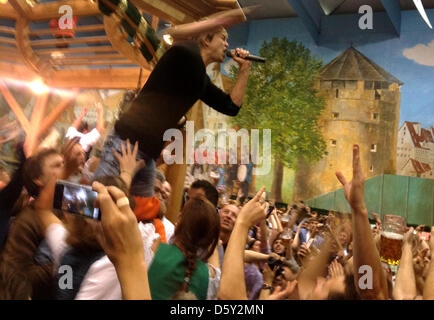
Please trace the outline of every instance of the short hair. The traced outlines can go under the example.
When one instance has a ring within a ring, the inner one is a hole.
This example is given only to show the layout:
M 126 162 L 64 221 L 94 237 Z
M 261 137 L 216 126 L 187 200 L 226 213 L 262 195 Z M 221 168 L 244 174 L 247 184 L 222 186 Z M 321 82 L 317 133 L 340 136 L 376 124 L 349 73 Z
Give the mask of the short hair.
M 87 122 L 83 121 L 82 121 L 78 127 L 77 131 L 81 132 L 85 131 L 83 130 L 89 131 L 89 126 Z
M 46 158 L 52 155 L 56 154 L 61 155 L 56 149 L 51 148 L 49 149 L 45 149 L 35 155 L 28 158 L 25 162 L 23 170 L 23 184 L 27 191 L 30 196 L 34 197 L 38 196 L 40 191 L 40 187 L 34 182 L 43 175 L 43 164 Z
M 200 48 L 204 46 L 204 43 L 202 42 L 206 41 L 204 40 L 211 41 L 216 34 L 220 32 L 223 32 L 227 37 L 228 35 L 227 30 L 222 26 L 215 26 L 217 27 L 213 30 L 199 34 L 192 39 L 197 42 Z M 205 18 L 202 18 L 198 21 L 204 21 L 208 20 L 208 17 L 203 17 Z
M 155 178 L 162 182 L 162 183 L 166 181 L 166 179 L 164 175 L 161 171 L 157 170 L 155 170 Z
M 205 191 L 205 195 L 208 200 L 215 206 L 213 207 L 217 207 L 218 201 L 218 192 L 216 188 L 209 182 L 206 180 L 197 180 L 192 183 L 192 184 L 190 188 L 193 189 L 202 189 Z

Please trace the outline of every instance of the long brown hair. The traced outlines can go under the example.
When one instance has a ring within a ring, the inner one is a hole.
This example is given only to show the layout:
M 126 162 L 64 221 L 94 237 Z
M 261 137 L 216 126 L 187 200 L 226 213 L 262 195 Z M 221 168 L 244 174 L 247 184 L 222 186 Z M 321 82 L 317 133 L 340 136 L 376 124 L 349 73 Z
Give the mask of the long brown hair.
M 184 253 L 186 264 L 186 279 L 182 286 L 182 291 L 188 291 L 188 284 L 196 268 L 196 257 L 203 261 L 207 261 L 209 257 L 213 254 L 219 239 L 220 227 L 220 218 L 214 206 L 205 197 L 200 197 L 191 199 L 185 204 L 181 212 L 181 217 L 175 229 L 174 238 L 174 244 Z
M 65 215 L 66 221 L 66 227 L 68 231 L 68 236 L 66 240 L 67 244 L 76 249 L 84 251 L 89 251 L 100 250 L 102 249 L 98 241 L 97 234 L 102 232 L 100 224 L 88 218 L 76 215 Z M 94 179 L 106 186 L 115 186 L 124 192 L 129 199 L 131 208 L 134 209 L 135 205 L 135 200 L 130 195 L 124 181 L 117 176 L 105 176 Z

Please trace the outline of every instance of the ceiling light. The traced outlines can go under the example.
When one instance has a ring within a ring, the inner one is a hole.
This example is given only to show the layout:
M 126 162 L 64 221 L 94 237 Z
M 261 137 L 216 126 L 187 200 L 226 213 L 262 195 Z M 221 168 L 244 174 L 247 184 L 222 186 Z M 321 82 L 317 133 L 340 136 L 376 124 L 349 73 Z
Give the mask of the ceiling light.
M 0 4 L 6 4 L 8 1 L 9 0 L 0 0 Z
M 37 79 L 30 83 L 30 87 L 33 92 L 39 95 L 46 93 L 49 91 L 49 88 L 45 85 L 41 79 Z
M 51 53 L 51 58 L 55 59 L 59 59 L 64 58 L 64 53 L 63 53 L 59 51 L 55 51 Z
M 163 35 L 163 38 L 165 42 L 169 45 L 172 45 L 173 43 L 173 37 L 171 35 L 167 34 Z

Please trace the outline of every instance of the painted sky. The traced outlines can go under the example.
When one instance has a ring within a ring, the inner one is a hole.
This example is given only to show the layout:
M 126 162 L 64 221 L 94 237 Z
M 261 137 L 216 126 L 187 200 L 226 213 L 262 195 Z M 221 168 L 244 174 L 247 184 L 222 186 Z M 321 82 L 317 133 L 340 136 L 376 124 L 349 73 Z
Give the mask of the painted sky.
M 285 37 L 289 40 L 296 40 L 301 42 L 326 64 L 352 45 L 361 52 L 404 83 L 401 89 L 402 96 L 401 101 L 400 126 L 405 121 L 420 122 L 423 127 L 434 126 L 434 31 L 427 26 L 420 16 L 417 11 L 402 11 L 400 38 L 393 34 L 393 30 L 385 17 L 384 13 L 374 14 L 374 30 L 359 30 L 358 25 L 359 15 L 345 15 L 325 17 L 322 22 L 322 30 L 323 34 L 318 46 L 312 39 L 299 18 L 272 19 L 252 21 L 242 26 L 229 30 L 229 42 L 231 47 L 238 46 L 247 47 L 253 54 L 257 54 L 263 42 L 274 37 Z M 430 9 L 427 13 L 432 23 L 434 23 L 434 10 Z

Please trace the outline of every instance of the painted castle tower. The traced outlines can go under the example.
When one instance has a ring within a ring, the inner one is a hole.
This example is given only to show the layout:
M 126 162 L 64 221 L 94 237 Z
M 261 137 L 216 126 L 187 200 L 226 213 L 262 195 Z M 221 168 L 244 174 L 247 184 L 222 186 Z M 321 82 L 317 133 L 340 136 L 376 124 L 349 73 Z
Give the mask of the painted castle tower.
M 298 162 L 294 185 L 294 201 L 305 200 L 342 188 L 335 175 L 335 171 L 341 171 L 350 180 L 352 176 L 352 144 L 359 144 L 360 148 L 362 168 L 367 179 L 382 174 L 396 174 L 396 151 L 401 97 L 400 88 L 403 83 L 354 48 L 350 47 L 324 67 L 316 84 L 316 88 L 325 99 L 325 107 L 319 121 L 324 140 L 327 146 L 327 153 L 320 161 L 308 164 L 303 161 Z

